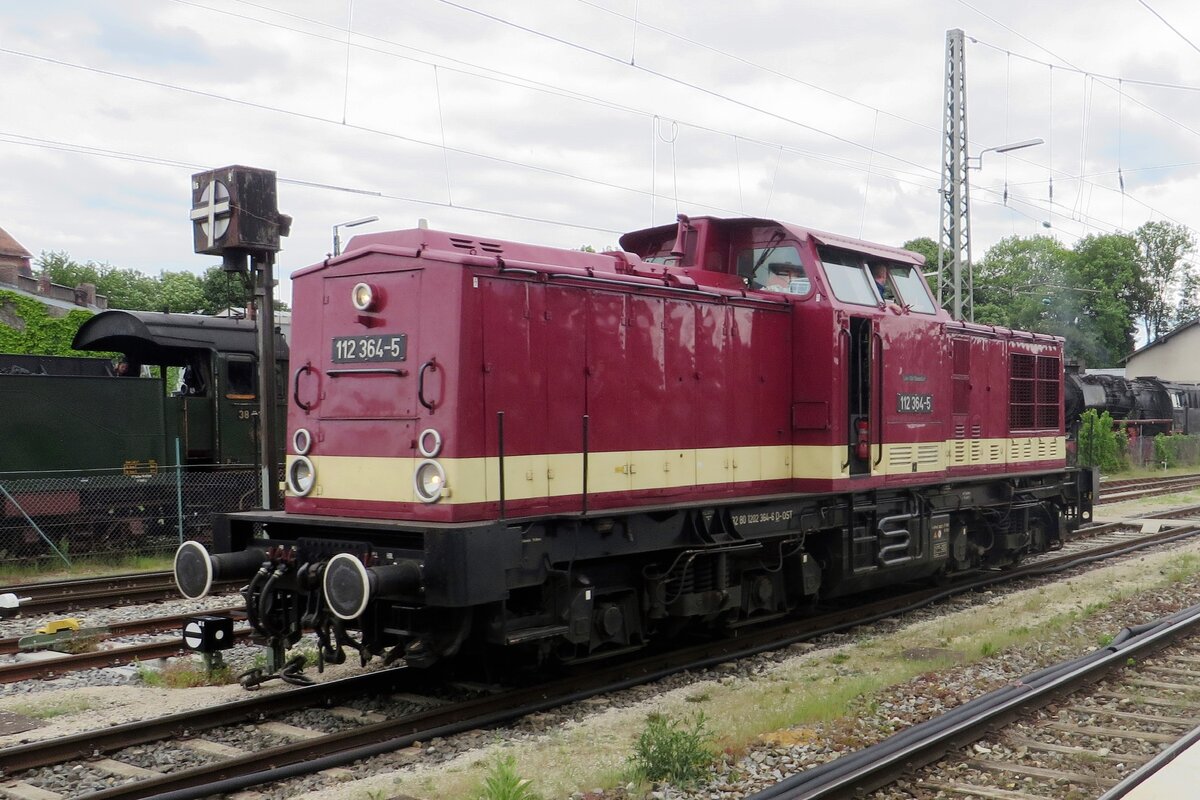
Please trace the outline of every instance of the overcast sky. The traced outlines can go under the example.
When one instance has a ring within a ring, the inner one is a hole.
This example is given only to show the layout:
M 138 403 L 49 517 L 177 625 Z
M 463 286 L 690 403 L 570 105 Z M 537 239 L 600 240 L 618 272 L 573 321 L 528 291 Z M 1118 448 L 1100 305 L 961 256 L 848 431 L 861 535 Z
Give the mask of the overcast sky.
M 906 0 L 765 0 L 672 2 L 663 0 L 54 0 L 0 3 L 0 225 L 32 252 L 53 251 L 156 275 L 160 270 L 205 270 L 215 259 L 192 253 L 189 177 L 194 172 L 236 163 L 278 172 L 280 209 L 295 219 L 279 259 L 281 275 L 320 260 L 332 247 L 331 225 L 375 214 L 381 219 L 361 232 L 414 227 L 422 217 L 434 228 L 487 237 L 573 247 L 614 245 L 620 232 L 671 222 L 677 213 L 769 217 L 889 244 L 938 233 L 946 30 L 960 27 L 967 34 L 968 118 L 972 151 L 1041 136 L 1047 144 L 1007 156 L 989 152 L 971 177 L 975 257 L 1005 235 L 1053 234 L 1068 245 L 1087 233 L 1130 230 L 1152 218 L 1200 227 L 1200 4 L 1193 0 Z

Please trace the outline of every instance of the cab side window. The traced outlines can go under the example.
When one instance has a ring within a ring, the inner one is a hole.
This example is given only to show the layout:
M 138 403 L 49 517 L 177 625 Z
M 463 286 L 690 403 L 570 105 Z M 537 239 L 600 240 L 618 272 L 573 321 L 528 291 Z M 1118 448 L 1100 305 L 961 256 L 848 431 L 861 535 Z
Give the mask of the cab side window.
M 799 253 L 796 247 L 789 245 L 769 246 L 748 248 L 739 252 L 737 262 L 738 274 L 747 280 L 749 287 L 754 290 L 801 295 L 807 295 L 811 288 L 811 282 L 801 262 Z
M 919 269 L 914 267 L 897 265 L 889 265 L 890 279 L 897 288 L 900 300 L 914 311 L 919 313 L 932 314 L 936 313 L 936 308 L 930 296 L 927 285 Z
M 822 265 L 831 290 L 839 301 L 852 304 L 868 306 L 877 306 L 881 301 L 864 259 L 856 253 L 830 248 L 822 248 L 821 253 Z
M 254 361 L 248 357 L 238 356 L 230 356 L 227 362 L 227 373 L 226 396 L 253 397 L 256 393 L 256 384 L 257 380 Z

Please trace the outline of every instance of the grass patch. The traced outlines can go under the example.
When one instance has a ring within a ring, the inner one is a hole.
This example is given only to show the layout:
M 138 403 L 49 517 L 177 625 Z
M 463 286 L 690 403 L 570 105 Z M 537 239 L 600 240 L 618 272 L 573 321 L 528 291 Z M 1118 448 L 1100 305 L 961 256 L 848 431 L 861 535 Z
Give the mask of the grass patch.
M 203 665 L 189 660 L 178 660 L 167 663 L 161 670 L 152 669 L 140 663 L 135 665 L 139 677 L 143 684 L 154 687 L 175 689 L 232 684 L 237 680 L 228 665 L 223 664 L 214 668 L 211 674 L 204 669 Z
M 285 664 L 295 658 L 303 656 L 305 666 L 318 664 L 319 652 L 318 647 L 310 641 L 305 641 L 300 643 L 295 647 L 286 651 L 284 657 Z M 255 653 L 247 669 L 267 671 L 267 652 L 265 648 Z
M 75 696 L 49 697 L 43 700 L 24 702 L 10 706 L 7 710 L 13 713 L 32 718 L 44 720 L 90 711 L 95 706 L 91 698 Z
M 0 562 L 0 585 L 13 586 L 29 583 L 137 572 L 163 571 L 172 569 L 173 556 L 126 556 L 115 555 L 71 561 L 73 566 L 68 570 L 57 558 L 42 560 L 29 560 L 17 562 Z
M 710 745 L 714 736 L 707 726 L 707 720 L 702 712 L 685 720 L 675 719 L 656 713 L 649 715 L 645 727 L 634 744 L 634 751 L 628 761 L 631 776 L 637 780 L 655 782 L 666 781 L 677 786 L 688 786 L 699 782 L 707 773 L 708 767 L 715 757 Z
M 484 777 L 481 788 L 475 796 L 479 800 L 542 800 L 542 796 L 532 789 L 532 780 L 521 778 L 517 772 L 515 757 L 510 754 L 496 759 L 490 766 L 488 774 Z
M 764 732 L 772 731 L 830 721 L 847 715 L 864 696 L 926 670 L 915 661 L 900 665 L 894 665 L 869 675 L 843 676 L 813 676 L 810 686 L 799 689 L 785 683 L 762 697 L 748 698 L 738 706 L 738 712 L 727 714 L 723 719 L 722 731 L 716 742 L 725 749 L 737 750 Z
M 1166 572 L 1167 578 L 1173 583 L 1179 583 L 1194 577 L 1200 570 L 1200 555 L 1193 553 L 1185 553 L 1180 555 L 1171 563 Z

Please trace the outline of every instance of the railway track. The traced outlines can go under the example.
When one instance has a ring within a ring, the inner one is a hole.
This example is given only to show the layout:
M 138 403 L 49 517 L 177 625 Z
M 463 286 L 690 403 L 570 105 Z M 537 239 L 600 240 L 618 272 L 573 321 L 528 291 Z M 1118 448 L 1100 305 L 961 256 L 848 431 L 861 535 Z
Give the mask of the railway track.
M 708 642 L 664 653 L 649 653 L 632 660 L 586 666 L 560 679 L 524 687 L 477 693 L 465 700 L 448 702 L 430 691 L 428 674 L 396 668 L 312 686 L 252 696 L 225 706 L 159 718 L 0 750 L 0 771 L 21 790 L 35 793 L 46 768 L 86 769 L 104 789 L 80 796 L 96 800 L 161 796 L 200 797 L 319 771 L 437 737 L 496 725 L 532 713 L 661 678 L 684 669 L 703 668 L 888 617 L 955 594 L 1022 577 L 1034 577 L 1098 558 L 1197 534 L 1195 527 L 1186 526 L 1141 536 L 1135 545 L 1126 538 L 1102 542 L 1087 553 L 1058 553 L 1049 559 L 948 589 L 928 589 L 836 611 L 816 617 L 740 630 L 737 638 Z M 137 746 L 165 740 L 187 751 L 194 766 L 162 775 L 140 761 Z M 254 753 L 221 742 L 223 728 L 253 723 L 267 744 Z M 386 715 L 345 705 L 349 699 L 380 696 L 390 691 L 411 707 L 405 712 Z M 308 708 L 304 724 L 288 721 L 287 715 Z M 321 709 L 319 721 L 311 719 L 315 709 Z
M 180 599 L 172 572 L 168 571 L 134 573 L 52 582 L 20 584 L 0 588 L 0 594 L 12 593 L 20 599 L 19 611 L 23 614 L 38 614 L 55 613 Z M 238 582 L 226 582 L 214 585 L 214 593 L 236 590 Z
M 0 684 L 33 679 L 49 679 L 70 672 L 103 667 L 111 667 L 178 655 L 187 651 L 179 635 L 169 639 L 106 648 L 102 647 L 75 653 L 58 653 L 0 664 Z M 179 632 L 185 620 L 195 614 L 164 616 L 105 625 L 105 637 L 118 637 L 173 630 Z M 0 639 L 0 655 L 15 655 L 21 652 L 19 644 L 21 637 Z M 237 615 L 241 610 L 238 606 L 213 610 L 207 613 L 223 615 Z M 235 630 L 235 636 L 238 641 L 248 639 L 250 631 L 244 628 Z
M 1194 696 L 1200 673 L 1200 606 L 1190 607 L 1162 620 L 1122 631 L 1113 643 L 1092 654 L 1041 670 L 867 748 L 793 776 L 752 796 L 749 800 L 793 800 L 856 796 L 883 787 L 882 797 L 909 792 L 922 796 L 989 798 L 993 800 L 1042 800 L 1049 797 L 1097 797 L 1193 731 L 1200 722 L 1200 705 Z
M 1105 481 L 1101 483 L 1098 505 L 1186 491 L 1200 487 L 1200 473 L 1167 477 L 1123 480 L 1117 481 Z

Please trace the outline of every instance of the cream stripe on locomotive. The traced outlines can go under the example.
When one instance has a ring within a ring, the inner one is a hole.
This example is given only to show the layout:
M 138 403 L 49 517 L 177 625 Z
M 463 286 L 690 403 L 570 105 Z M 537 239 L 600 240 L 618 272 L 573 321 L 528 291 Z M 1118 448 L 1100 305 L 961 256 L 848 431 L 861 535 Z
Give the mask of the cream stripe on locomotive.
M 849 478 L 845 446 L 782 446 L 655 451 L 589 453 L 588 493 L 669 490 L 692 486 L 709 487 L 769 480 Z M 942 472 L 948 468 L 1025 463 L 1065 459 L 1065 438 L 1060 436 L 954 440 L 925 443 L 888 444 L 872 447 L 872 474 L 879 476 Z M 311 454 L 316 480 L 312 498 L 416 503 L 412 474 L 420 460 L 412 458 L 322 456 Z M 505 498 L 512 500 L 579 494 L 583 479 L 581 453 L 505 457 Z M 440 502 L 460 504 L 499 501 L 498 459 L 494 458 L 438 459 L 446 474 L 446 488 Z M 288 456 L 289 466 L 296 456 Z

